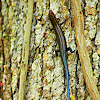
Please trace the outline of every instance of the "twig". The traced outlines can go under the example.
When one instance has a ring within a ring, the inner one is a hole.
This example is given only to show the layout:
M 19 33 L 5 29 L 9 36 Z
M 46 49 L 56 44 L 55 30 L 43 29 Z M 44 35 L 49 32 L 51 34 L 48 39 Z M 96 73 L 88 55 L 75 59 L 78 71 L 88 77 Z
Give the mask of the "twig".
M 84 35 L 84 20 L 82 11 L 81 6 L 80 0 L 69 0 L 71 1 L 71 5 L 73 10 L 74 18 L 75 30 L 75 34 L 77 46 L 78 51 L 82 67 L 84 76 L 88 90 L 88 91 L 93 99 L 94 100 L 100 100 L 100 96 L 97 88 L 95 80 L 93 76 L 93 73 L 90 61 L 89 55 L 87 51 L 85 40 Z
M 22 59 L 21 70 L 20 81 L 19 96 L 19 100 L 24 100 L 24 96 L 25 94 L 24 93 L 26 80 L 27 68 L 28 64 L 29 50 L 29 43 L 30 33 L 32 21 L 33 9 L 33 1 L 35 0 L 28 0 L 28 11 L 26 25 L 25 31 L 23 44 Z

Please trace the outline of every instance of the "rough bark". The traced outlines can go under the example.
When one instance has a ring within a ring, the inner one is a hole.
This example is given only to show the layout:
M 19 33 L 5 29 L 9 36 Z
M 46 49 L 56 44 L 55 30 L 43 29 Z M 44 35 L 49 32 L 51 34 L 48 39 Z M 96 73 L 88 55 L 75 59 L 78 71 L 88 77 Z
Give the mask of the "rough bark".
M 75 36 L 75 27 L 73 21 L 74 20 L 73 9 L 72 9 L 74 5 L 71 6 L 72 3 L 68 0 L 34 0 L 34 3 L 29 0 L 2 0 L 0 4 L 0 11 L 1 9 L 0 18 L 0 71 L 0 76 L 2 76 L 2 87 L 0 87 L 2 94 L 0 94 L 0 98 L 3 98 L 3 100 L 17 100 L 22 93 L 25 100 L 33 100 L 31 99 L 37 100 L 41 99 L 46 100 L 67 100 L 67 87 L 64 66 L 61 59 L 60 53 L 57 55 L 55 55 L 55 49 L 59 49 L 54 32 L 51 25 L 48 15 L 50 8 L 55 13 L 57 18 L 60 24 L 67 16 L 66 21 L 61 27 L 64 32 L 68 48 L 69 46 L 75 53 L 68 52 L 68 60 L 69 72 L 70 92 L 72 100 L 81 100 L 85 99 L 89 100 L 96 99 L 92 97 L 88 89 L 87 82 L 85 81 L 86 77 L 84 77 L 84 69 L 82 68 L 80 55 L 78 57 L 77 48 L 78 44 L 77 40 Z M 91 69 L 93 74 L 93 78 L 95 81 L 95 85 L 98 90 L 96 91 L 100 92 L 100 0 L 80 0 L 80 8 L 83 10 L 79 13 L 83 13 L 84 21 L 83 19 L 84 24 L 82 27 L 84 27 L 84 30 L 82 29 L 85 42 L 86 42 L 85 46 L 86 46 L 85 50 L 87 50 L 89 55 L 88 58 L 90 59 Z M 23 71 L 24 73 L 25 83 L 22 82 L 24 85 L 20 88 L 21 74 Z M 29 6 L 28 4 L 30 1 L 33 6 L 29 5 L 32 12 L 28 15 Z M 28 26 L 27 27 L 28 20 L 32 20 L 32 23 Z M 81 27 L 77 18 L 75 24 L 76 26 L 78 22 L 79 27 Z M 19 92 L 23 87 L 23 93 Z M 26 66 L 24 71 L 21 67 Z M 31 34 L 26 37 L 25 34 L 27 35 L 28 33 Z M 86 71 L 86 74 L 89 75 L 88 71 Z M 26 60 L 22 57 L 26 56 Z M 29 29 L 31 31 L 25 31 Z M 23 54 L 23 52 L 26 48 L 26 50 Z M 87 59 L 84 60 L 87 61 Z M 76 1 L 78 0 L 73 0 Z

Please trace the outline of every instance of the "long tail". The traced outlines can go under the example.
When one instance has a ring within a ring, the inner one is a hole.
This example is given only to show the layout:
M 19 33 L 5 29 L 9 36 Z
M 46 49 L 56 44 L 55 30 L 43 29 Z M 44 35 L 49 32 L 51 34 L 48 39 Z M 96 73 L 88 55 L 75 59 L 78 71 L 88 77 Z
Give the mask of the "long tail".
M 70 100 L 70 96 L 69 87 L 69 73 L 67 61 L 66 56 L 63 56 L 63 60 L 66 72 L 67 84 L 67 88 L 68 96 L 68 100 Z

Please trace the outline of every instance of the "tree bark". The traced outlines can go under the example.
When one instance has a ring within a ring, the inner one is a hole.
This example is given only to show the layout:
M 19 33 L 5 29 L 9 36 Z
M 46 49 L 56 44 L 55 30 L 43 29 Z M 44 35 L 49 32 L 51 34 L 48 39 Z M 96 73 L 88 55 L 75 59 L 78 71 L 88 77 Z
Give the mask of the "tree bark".
M 46 100 L 64 100 L 68 99 L 67 96 L 67 84 L 65 75 L 65 71 L 63 63 L 61 59 L 60 53 L 55 54 L 56 49 L 60 50 L 59 49 L 54 32 L 52 29 L 53 28 L 50 22 L 48 15 L 50 8 L 54 12 L 57 18 L 58 18 L 59 24 L 62 23 L 65 18 L 67 18 L 66 22 L 61 26 L 61 27 L 64 32 L 65 38 L 67 43 L 67 47 L 70 47 L 74 53 L 68 52 L 68 59 L 69 75 L 70 95 L 72 100 L 97 100 L 97 97 L 100 97 L 100 52 L 100 17 L 99 19 L 100 13 L 100 0 L 73 0 L 76 2 L 80 2 L 76 5 L 68 0 L 35 0 L 13 0 L 15 1 L 9 0 L 2 0 L 0 3 L 0 11 L 1 9 L 0 16 L 0 80 L 1 84 L 0 89 L 0 97 L 4 100 L 33 100 L 31 99 L 37 100 L 41 99 Z M 79 54 L 85 52 L 84 55 L 88 54 L 84 60 L 86 63 L 90 62 L 84 72 L 85 65 L 83 66 L 81 55 Z M 85 49 L 78 44 L 78 40 L 76 34 L 80 37 L 80 38 L 84 37 L 84 42 L 82 39 L 79 41 L 85 45 Z M 89 81 L 91 82 L 92 79 L 95 81 L 92 84 L 88 85 Z M 93 92 L 93 97 L 91 90 L 93 85 L 95 85 Z M 88 77 L 91 69 L 92 74 L 92 78 L 91 80 L 91 76 Z M 80 6 L 81 12 L 78 12 L 78 8 Z M 77 32 L 82 33 L 83 34 L 78 35 Z M 95 92 L 97 93 L 98 96 L 95 96 Z M 80 13 L 78 17 L 77 13 Z M 78 20 L 82 20 L 82 23 Z M 80 30 L 76 31 L 76 28 Z M 76 10 L 76 15 L 74 14 Z M 82 15 L 84 17 L 81 17 L 81 13 Z M 24 73 L 22 78 L 22 73 Z M 74 19 L 74 24 L 73 22 Z

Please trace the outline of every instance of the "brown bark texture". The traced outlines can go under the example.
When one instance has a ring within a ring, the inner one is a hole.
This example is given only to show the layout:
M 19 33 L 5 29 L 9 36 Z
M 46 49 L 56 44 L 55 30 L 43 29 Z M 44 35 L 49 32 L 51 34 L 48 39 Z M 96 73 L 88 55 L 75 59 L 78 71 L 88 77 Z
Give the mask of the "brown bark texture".
M 66 40 L 67 48 L 69 47 L 75 52 L 67 51 L 67 59 L 69 71 L 69 76 L 70 96 L 71 100 L 100 100 L 100 41 L 100 0 L 1 0 L 0 3 L 0 97 L 4 100 L 68 100 L 67 93 L 67 82 L 65 73 L 65 69 L 59 52 L 55 53 L 59 48 L 56 38 L 57 38 L 54 31 L 48 16 L 49 10 L 52 10 L 56 16 L 58 20 L 59 24 L 63 22 L 66 17 L 68 19 L 61 26 L 64 35 Z

